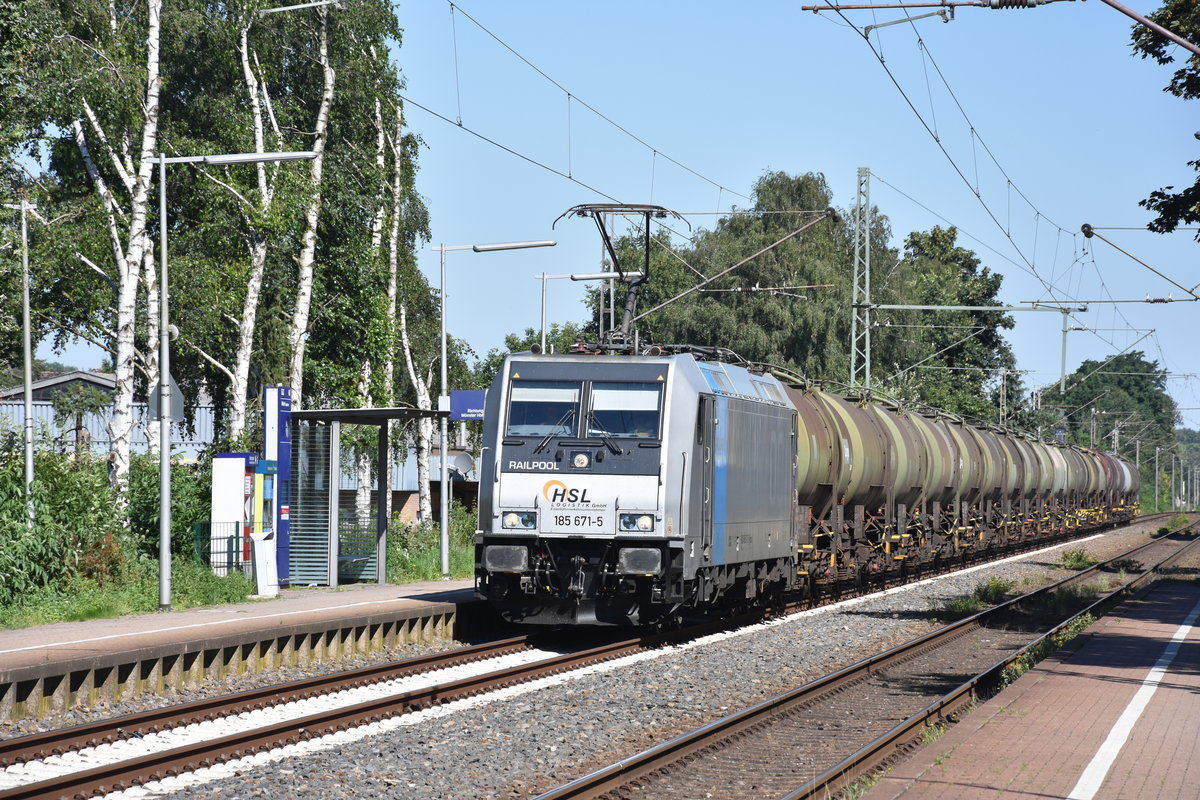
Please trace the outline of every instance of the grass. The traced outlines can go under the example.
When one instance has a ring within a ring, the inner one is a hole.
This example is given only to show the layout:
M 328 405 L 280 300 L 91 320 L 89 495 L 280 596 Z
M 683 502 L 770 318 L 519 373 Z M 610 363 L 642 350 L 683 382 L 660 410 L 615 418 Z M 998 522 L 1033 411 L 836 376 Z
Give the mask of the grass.
M 1041 641 L 1021 655 L 1016 661 L 1003 670 L 999 689 L 1006 687 L 1018 679 L 1051 653 L 1076 637 L 1097 620 L 1091 613 L 1085 613 L 1072 621 L 1067 627 L 1050 637 Z
M 1097 563 L 1097 559 L 1085 548 L 1081 547 L 1064 551 L 1061 555 L 1061 562 L 1063 566 L 1068 569 L 1077 570 L 1085 569 Z
M 844 789 L 841 796 L 847 800 L 857 800 L 863 797 L 867 792 L 881 781 L 883 774 L 881 771 L 876 771 L 870 774 L 858 777 L 848 786 Z
M 927 745 L 940 739 L 947 731 L 948 727 L 945 723 L 936 722 L 925 726 L 922 730 L 920 740 L 922 744 Z
M 73 581 L 60 591 L 46 589 L 31 593 L 16 603 L 0 608 L 0 628 L 11 629 L 53 623 L 118 617 L 127 614 L 150 613 L 158 610 L 158 572 L 156 564 L 148 563 L 119 580 L 103 583 L 81 578 Z M 254 589 L 252 582 L 239 571 L 225 578 L 184 561 L 176 561 L 172 574 L 172 603 L 174 608 L 187 608 L 243 601 Z
M 991 577 L 986 581 L 976 585 L 971 594 L 949 599 L 943 604 L 942 613 L 937 616 L 952 620 L 963 618 L 977 613 L 1004 600 L 1015 584 L 1013 582 L 995 577 Z

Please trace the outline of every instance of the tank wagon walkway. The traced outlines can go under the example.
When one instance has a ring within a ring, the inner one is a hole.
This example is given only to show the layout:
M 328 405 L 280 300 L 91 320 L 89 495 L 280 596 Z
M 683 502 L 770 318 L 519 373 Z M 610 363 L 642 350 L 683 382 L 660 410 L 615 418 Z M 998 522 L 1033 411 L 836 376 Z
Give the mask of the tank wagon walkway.
M 1042 663 L 885 776 L 865 800 L 974 800 L 985 798 L 1068 798 L 1086 800 L 1197 798 L 1200 794 L 1200 667 L 1200 585 L 1164 582 L 1096 624 L 1078 646 Z
M 290 589 L 275 598 L 222 606 L 56 624 L 0 632 L 0 719 L 11 719 L 150 692 L 279 666 L 365 652 L 402 643 L 446 638 L 470 629 L 476 618 L 493 618 L 473 596 L 473 579 L 421 583 L 343 586 L 339 589 Z

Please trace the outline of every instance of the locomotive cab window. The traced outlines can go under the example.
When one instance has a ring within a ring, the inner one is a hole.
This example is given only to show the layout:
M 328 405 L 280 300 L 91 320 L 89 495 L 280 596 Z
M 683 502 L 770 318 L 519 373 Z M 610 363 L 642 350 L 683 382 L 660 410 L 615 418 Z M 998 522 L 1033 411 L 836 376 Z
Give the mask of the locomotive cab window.
M 610 437 L 653 439 L 658 438 L 660 426 L 661 383 L 623 382 L 600 383 L 592 383 L 587 423 L 587 437 Z
M 575 434 L 578 424 L 582 383 L 567 381 L 522 381 L 512 383 L 510 394 L 508 420 L 506 436 L 570 436 Z

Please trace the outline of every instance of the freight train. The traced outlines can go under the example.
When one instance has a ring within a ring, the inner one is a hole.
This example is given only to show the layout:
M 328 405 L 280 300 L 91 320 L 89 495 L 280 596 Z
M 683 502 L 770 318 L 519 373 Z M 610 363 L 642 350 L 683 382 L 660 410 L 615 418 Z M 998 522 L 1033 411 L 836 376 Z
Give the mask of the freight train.
M 548 624 L 659 625 L 691 610 L 769 604 L 790 590 L 814 595 L 895 576 L 911 576 L 1013 544 L 1118 524 L 1136 515 L 1139 476 L 1129 463 L 1109 453 L 1041 440 L 993 425 L 827 391 L 814 384 L 785 382 L 722 351 L 685 347 L 654 347 L 619 356 L 597 351 L 555 355 L 530 353 L 509 356 L 487 394 L 476 542 L 476 590 L 511 621 Z

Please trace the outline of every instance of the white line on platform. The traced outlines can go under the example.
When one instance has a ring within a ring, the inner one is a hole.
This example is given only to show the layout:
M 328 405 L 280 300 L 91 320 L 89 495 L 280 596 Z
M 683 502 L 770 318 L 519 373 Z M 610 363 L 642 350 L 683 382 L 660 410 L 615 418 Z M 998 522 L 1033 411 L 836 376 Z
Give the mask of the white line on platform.
M 1141 687 L 1131 700 L 1115 723 L 1110 732 L 1068 796 L 1065 800 L 1091 800 L 1098 791 L 1135 725 L 1147 706 L 1200 614 L 1200 600 L 1177 630 L 1154 666 L 1143 681 Z

